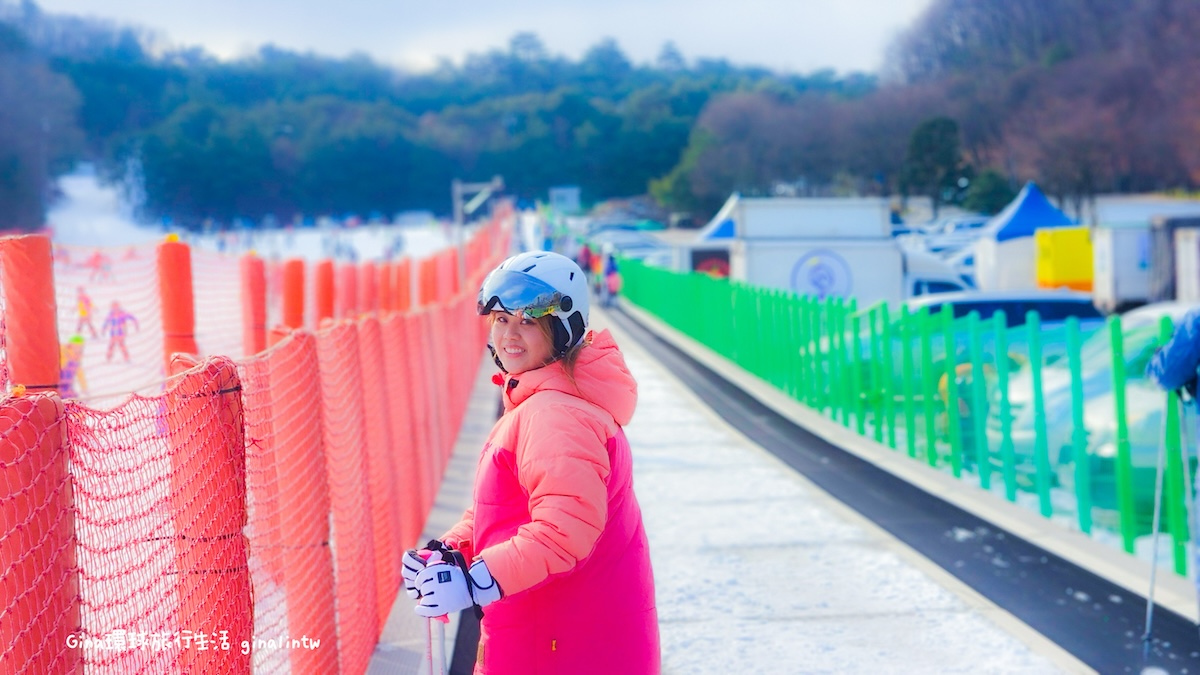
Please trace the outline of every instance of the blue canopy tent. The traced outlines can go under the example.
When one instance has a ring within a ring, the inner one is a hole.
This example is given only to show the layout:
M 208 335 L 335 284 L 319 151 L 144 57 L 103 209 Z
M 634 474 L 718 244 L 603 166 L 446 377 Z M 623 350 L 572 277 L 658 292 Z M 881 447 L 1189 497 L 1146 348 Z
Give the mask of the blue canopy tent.
M 734 211 L 740 198 L 740 194 L 735 192 L 727 200 L 718 213 L 696 234 L 695 241 L 700 242 L 705 242 L 717 240 L 732 240 L 735 236 Z
M 984 236 L 990 236 L 999 242 L 1025 237 L 1031 237 L 1037 229 L 1055 227 L 1077 225 L 1076 221 L 1072 219 L 1050 202 L 1033 181 L 1026 184 L 1018 195 L 999 213 L 987 222 L 984 227 Z
M 1077 225 L 1076 221 L 1052 204 L 1034 182 L 1030 181 L 1004 209 L 985 224 L 979 240 L 975 243 L 975 263 L 977 283 L 981 290 L 1018 289 L 1036 289 L 1036 251 L 1034 245 L 1034 234 L 1039 229 Z

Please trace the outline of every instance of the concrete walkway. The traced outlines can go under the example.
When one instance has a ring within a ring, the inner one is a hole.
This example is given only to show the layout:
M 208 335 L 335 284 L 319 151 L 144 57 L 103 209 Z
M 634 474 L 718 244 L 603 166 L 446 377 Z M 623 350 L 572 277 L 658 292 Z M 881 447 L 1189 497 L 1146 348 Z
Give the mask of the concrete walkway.
M 630 338 L 605 319 L 602 310 L 592 310 L 595 328 L 611 328 L 639 384 L 639 407 L 627 432 L 635 457 L 635 486 L 650 537 L 657 589 L 664 673 L 691 674 L 742 672 L 767 673 L 1027 673 L 1091 672 L 1081 663 L 831 497 L 725 423 Z M 489 381 L 491 363 L 484 363 L 471 409 L 428 529 L 431 536 L 445 531 L 469 501 L 475 459 L 496 408 L 496 389 Z M 423 660 L 425 627 L 412 613 L 412 602 L 400 595 L 371 664 L 370 673 L 417 673 Z

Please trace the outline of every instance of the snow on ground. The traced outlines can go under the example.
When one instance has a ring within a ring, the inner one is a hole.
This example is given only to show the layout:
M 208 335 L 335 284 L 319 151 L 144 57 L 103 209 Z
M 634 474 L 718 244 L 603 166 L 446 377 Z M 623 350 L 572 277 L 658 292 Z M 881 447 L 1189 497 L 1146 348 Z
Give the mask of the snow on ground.
M 664 673 L 695 674 L 738 672 L 771 673 L 1055 673 L 1061 668 L 995 624 L 987 616 L 896 551 L 898 544 L 725 424 L 631 340 L 618 338 L 639 386 L 639 409 L 626 431 L 634 452 L 636 489 L 651 544 L 660 617 Z
M 350 228 L 323 226 L 318 228 L 284 229 L 200 235 L 181 233 L 182 239 L 207 250 L 237 253 L 253 249 L 266 259 L 293 257 L 315 260 L 327 257 L 356 261 L 379 260 L 388 255 L 423 258 L 456 241 L 453 235 L 443 224 L 429 224 L 399 228 L 371 224 Z M 167 232 L 159 226 L 136 223 L 116 188 L 101 184 L 93 171 L 85 167 L 58 180 L 63 198 L 51 208 L 47 216 L 56 243 L 74 246 L 123 246 L 161 241 Z

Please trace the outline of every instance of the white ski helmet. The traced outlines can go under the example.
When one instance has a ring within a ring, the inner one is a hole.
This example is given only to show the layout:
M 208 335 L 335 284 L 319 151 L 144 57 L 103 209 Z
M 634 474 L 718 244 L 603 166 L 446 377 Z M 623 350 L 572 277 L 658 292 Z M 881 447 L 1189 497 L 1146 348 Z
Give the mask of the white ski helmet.
M 548 314 L 558 320 L 551 322 L 554 358 L 560 358 L 572 347 L 580 343 L 587 331 L 589 310 L 588 287 L 584 273 L 574 261 L 560 254 L 547 251 L 530 251 L 513 256 L 505 260 L 485 278 L 478 295 L 477 310 L 481 316 L 498 309 L 511 314 L 520 311 L 532 318 L 539 318 Z

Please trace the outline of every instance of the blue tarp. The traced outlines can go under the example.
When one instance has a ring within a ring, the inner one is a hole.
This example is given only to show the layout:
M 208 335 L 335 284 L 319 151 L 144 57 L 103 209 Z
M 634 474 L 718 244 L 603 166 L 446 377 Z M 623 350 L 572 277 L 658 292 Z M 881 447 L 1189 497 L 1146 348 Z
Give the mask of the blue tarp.
M 1032 236 L 1037 229 L 1076 225 L 1076 222 L 1051 203 L 1033 181 L 1029 181 L 1014 200 L 984 226 L 983 236 L 993 238 L 998 242 Z

